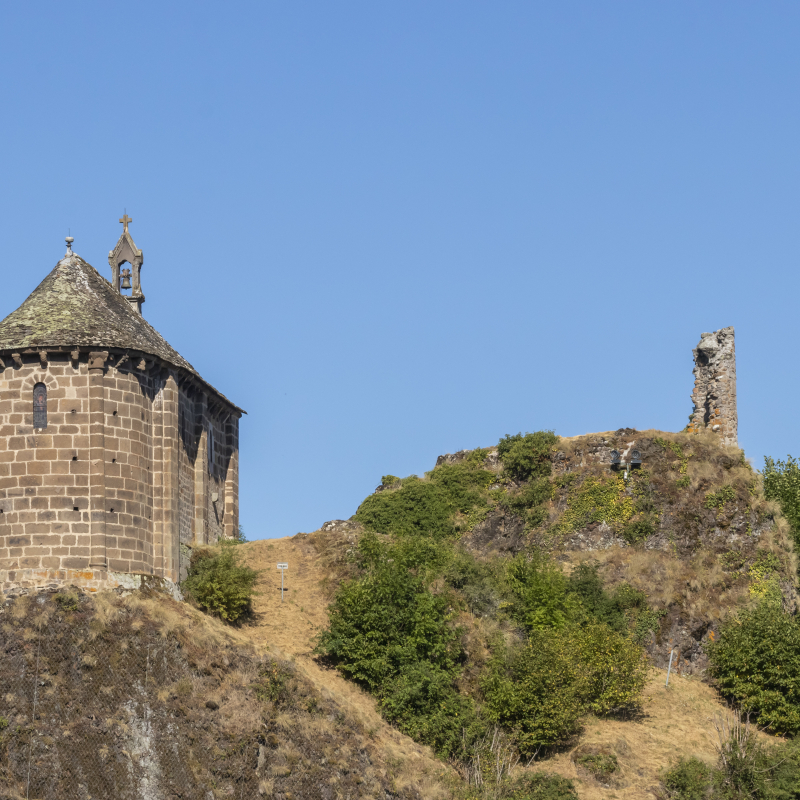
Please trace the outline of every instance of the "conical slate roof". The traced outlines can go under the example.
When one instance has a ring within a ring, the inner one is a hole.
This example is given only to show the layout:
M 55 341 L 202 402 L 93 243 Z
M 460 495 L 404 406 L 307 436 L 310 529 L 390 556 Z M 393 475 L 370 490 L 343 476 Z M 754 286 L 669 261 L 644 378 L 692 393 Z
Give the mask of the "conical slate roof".
M 0 323 L 0 350 L 16 351 L 31 348 L 81 346 L 130 349 L 156 356 L 173 365 L 198 375 L 195 369 L 169 345 L 153 327 L 132 309 L 128 301 L 113 290 L 112 285 L 89 264 L 76 254 L 69 252 L 21 305 Z

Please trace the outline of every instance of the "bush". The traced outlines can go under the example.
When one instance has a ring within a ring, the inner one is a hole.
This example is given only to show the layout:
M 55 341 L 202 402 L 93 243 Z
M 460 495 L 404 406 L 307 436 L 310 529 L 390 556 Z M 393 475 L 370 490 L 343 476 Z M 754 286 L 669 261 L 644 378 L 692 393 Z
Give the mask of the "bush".
M 587 626 L 574 635 L 576 650 L 574 657 L 578 660 L 581 677 L 579 691 L 583 707 L 598 715 L 605 715 L 634 710 L 639 706 L 647 677 L 648 665 L 645 653 L 640 646 L 629 638 L 613 631 L 607 625 L 595 623 Z
M 644 653 L 635 643 L 604 625 L 595 623 L 582 628 L 574 625 L 561 629 L 549 628 L 532 630 L 527 644 L 508 654 L 498 642 L 482 686 L 490 713 L 494 720 L 517 732 L 518 747 L 524 755 L 534 755 L 539 748 L 567 743 L 578 730 L 579 719 L 584 713 L 608 714 L 638 706 L 646 680 L 647 665 Z
M 188 578 L 180 586 L 199 606 L 212 614 L 232 623 L 251 612 L 255 585 L 260 573 L 240 563 L 239 555 L 230 544 L 222 542 L 217 548 L 208 548 L 196 549 L 192 554 Z
M 506 579 L 513 601 L 509 606 L 510 615 L 529 631 L 562 627 L 577 620 L 581 615 L 581 605 L 579 597 L 573 592 L 567 579 L 557 564 L 541 553 L 535 553 L 529 557 L 520 555 L 509 561 L 506 572 Z
M 506 473 L 516 480 L 521 481 L 550 476 L 552 468 L 551 457 L 551 449 L 558 442 L 558 438 L 553 431 L 540 431 L 533 433 L 507 435 L 498 442 L 498 454 Z
M 647 538 L 655 533 L 655 527 L 652 521 L 645 519 L 641 519 L 630 522 L 622 528 L 622 536 L 628 544 L 633 545 L 643 543 Z
M 712 770 L 708 765 L 696 758 L 683 759 L 675 766 L 664 774 L 662 780 L 667 796 L 671 800 L 706 800 L 711 792 Z
M 662 776 L 662 783 L 667 800 L 756 800 L 798 800 L 800 796 L 800 743 L 796 740 L 766 747 L 759 745 L 752 727 L 735 721 L 730 728 L 726 723 L 718 728 L 725 731 L 718 748 L 720 755 L 717 766 L 712 768 L 696 758 L 684 759 Z
M 381 691 L 380 708 L 387 720 L 393 723 L 405 734 L 432 747 L 441 757 L 463 759 L 469 750 L 470 744 L 482 731 L 484 726 L 478 718 L 472 698 L 461 695 L 454 688 L 452 672 L 424 660 L 404 666 Z
M 501 502 L 509 511 L 525 519 L 530 527 L 536 527 L 547 519 L 547 510 L 543 505 L 553 497 L 553 488 L 549 480 L 545 478 L 540 478 L 529 482 L 514 493 L 505 495 Z
M 496 642 L 488 671 L 484 677 L 482 687 L 490 718 L 515 732 L 518 747 L 523 756 L 532 757 L 542 748 L 567 743 L 578 731 L 580 717 L 583 711 L 578 683 L 579 678 L 577 661 L 574 657 L 574 642 L 560 631 L 553 629 L 533 631 L 529 643 L 507 653 L 500 642 Z
M 578 795 L 571 780 L 555 775 L 543 773 L 531 773 L 518 778 L 510 787 L 506 796 L 510 800 L 578 800 Z
M 493 473 L 480 467 L 473 462 L 469 461 L 463 463 L 436 467 L 424 480 L 416 477 L 407 478 L 400 482 L 399 488 L 389 488 L 366 498 L 359 507 L 354 517 L 369 530 L 403 536 L 427 536 L 437 538 L 445 538 L 456 534 L 454 519 L 456 512 L 467 513 L 485 503 L 481 493 L 495 478 Z M 383 476 L 393 480 L 393 476 Z
M 366 574 L 341 585 L 329 609 L 329 627 L 320 637 L 316 651 L 328 656 L 341 672 L 377 696 L 384 715 L 406 733 L 431 746 L 443 757 L 456 757 L 465 745 L 463 730 L 477 729 L 478 723 L 472 700 L 459 695 L 454 683 L 461 671 L 460 631 L 449 625 L 451 603 L 447 597 L 433 594 L 428 590 L 425 578 L 440 568 L 447 553 L 435 542 L 417 537 L 392 546 L 380 541 L 374 534 L 366 534 L 359 543 L 359 559 Z
M 710 663 L 710 674 L 716 679 L 721 695 L 739 705 L 745 711 L 754 713 L 758 726 L 770 728 L 774 733 L 794 735 L 800 731 L 800 688 L 797 677 L 800 673 L 800 626 L 794 619 L 783 612 L 779 604 L 774 602 L 762 602 L 756 608 L 744 611 L 724 624 L 717 641 L 707 646 Z
M 783 513 L 790 525 L 796 546 L 800 548 L 800 465 L 792 456 L 787 456 L 786 462 L 766 457 L 763 475 L 764 494 L 767 500 L 774 500 L 778 502 Z
M 614 773 L 618 771 L 619 767 L 617 756 L 605 748 L 591 748 L 591 752 L 582 752 L 576 753 L 573 757 L 574 763 L 588 772 L 597 780 L 601 782 L 608 781 Z
M 665 611 L 655 611 L 649 608 L 645 593 L 624 583 L 616 587 L 612 594 L 604 589 L 597 567 L 584 563 L 577 568 L 568 579 L 570 588 L 579 596 L 584 608 L 597 621 L 604 623 L 617 632 L 626 633 L 636 642 L 641 644 L 651 631 L 657 631 L 660 618 L 665 615 Z
M 501 600 L 502 590 L 496 569 L 488 563 L 476 560 L 472 555 L 462 550 L 456 550 L 451 556 L 443 572 L 443 577 L 447 584 L 458 591 L 464 599 L 469 610 L 475 615 L 483 615 L 498 608 Z
M 439 538 L 452 536 L 455 532 L 447 499 L 439 487 L 426 480 L 405 481 L 398 490 L 388 490 L 368 496 L 356 510 L 355 519 L 360 522 L 369 530 L 382 533 L 389 533 L 401 536 L 429 536 Z

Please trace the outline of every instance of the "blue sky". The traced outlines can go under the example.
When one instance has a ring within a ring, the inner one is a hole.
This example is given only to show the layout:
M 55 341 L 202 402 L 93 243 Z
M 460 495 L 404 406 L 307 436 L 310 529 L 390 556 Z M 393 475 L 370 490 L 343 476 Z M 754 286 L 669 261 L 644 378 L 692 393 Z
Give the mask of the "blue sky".
M 757 466 L 766 455 L 800 454 L 800 415 L 794 413 L 800 380 L 796 366 L 800 175 L 800 4 L 776 2 L 306 2 L 210 3 L 6 3 L 0 11 L 0 230 L 5 254 L 0 318 L 15 309 L 61 257 L 68 228 L 76 251 L 108 277 L 107 254 L 120 234 L 123 208 L 133 217 L 131 232 L 144 253 L 145 317 L 214 385 L 249 412 L 241 424 L 241 519 L 251 539 L 291 535 L 352 514 L 385 473 L 405 475 L 431 469 L 438 454 L 493 444 L 504 434 L 548 428 L 566 436 L 626 426 L 680 430 L 691 409 L 692 351 L 702 332 L 734 324 L 737 337 L 740 442 Z

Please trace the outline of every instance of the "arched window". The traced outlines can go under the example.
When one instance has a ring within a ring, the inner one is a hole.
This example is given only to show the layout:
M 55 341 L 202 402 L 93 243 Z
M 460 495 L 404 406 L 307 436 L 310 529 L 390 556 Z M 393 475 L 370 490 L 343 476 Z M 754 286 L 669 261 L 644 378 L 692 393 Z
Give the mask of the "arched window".
M 207 435 L 208 449 L 208 469 L 209 475 L 214 475 L 215 445 L 213 428 L 209 427 Z
M 33 429 L 43 429 L 47 428 L 47 389 L 44 383 L 38 383 L 34 385 L 33 394 Z

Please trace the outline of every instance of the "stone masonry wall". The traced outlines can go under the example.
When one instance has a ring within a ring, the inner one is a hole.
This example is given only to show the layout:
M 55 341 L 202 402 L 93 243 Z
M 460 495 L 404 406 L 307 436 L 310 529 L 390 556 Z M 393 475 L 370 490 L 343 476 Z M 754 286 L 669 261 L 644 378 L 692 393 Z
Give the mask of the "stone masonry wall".
M 238 439 L 238 415 L 197 387 L 170 367 L 119 353 L 80 353 L 74 351 L 4 357 L 5 369 L 0 370 L 0 590 L 65 582 L 95 589 L 117 584 L 109 576 L 116 573 L 154 575 L 177 582 L 180 568 L 179 542 L 185 526 L 190 544 L 213 543 L 222 535 L 234 535 L 238 525 Z M 47 428 L 33 429 L 33 386 L 40 382 L 47 386 Z M 213 431 L 213 463 L 209 464 L 208 431 Z
M 734 331 L 734 327 L 727 327 L 711 333 L 703 333 L 699 344 L 693 351 L 695 364 L 694 368 L 695 384 L 692 396 L 694 407 L 689 429 L 694 430 L 709 429 L 718 434 L 726 445 L 738 446 L 738 420 L 736 394 L 736 369 Z

